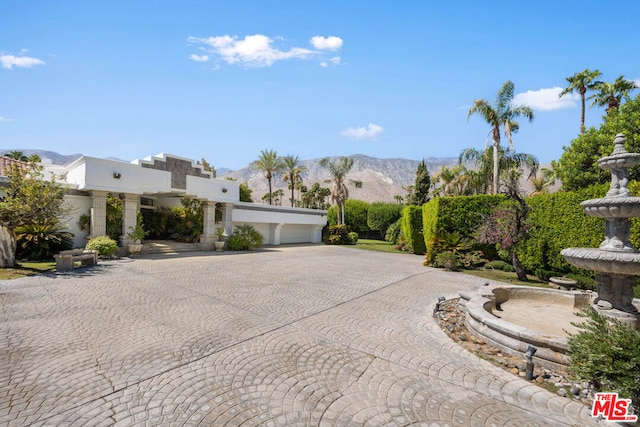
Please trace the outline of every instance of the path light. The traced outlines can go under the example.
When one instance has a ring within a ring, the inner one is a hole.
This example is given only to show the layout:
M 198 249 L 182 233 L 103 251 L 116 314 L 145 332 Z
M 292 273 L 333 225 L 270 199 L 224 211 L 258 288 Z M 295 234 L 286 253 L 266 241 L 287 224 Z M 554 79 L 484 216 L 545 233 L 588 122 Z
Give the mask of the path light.
M 530 345 L 529 345 L 525 353 L 524 353 L 527 358 L 525 374 L 525 378 L 528 382 L 529 381 L 533 380 L 533 374 L 534 364 L 532 359 L 533 355 L 537 352 L 537 348 Z
M 443 296 L 441 296 L 439 297 L 434 309 L 434 313 L 440 311 L 440 304 L 444 302 L 447 299 Z

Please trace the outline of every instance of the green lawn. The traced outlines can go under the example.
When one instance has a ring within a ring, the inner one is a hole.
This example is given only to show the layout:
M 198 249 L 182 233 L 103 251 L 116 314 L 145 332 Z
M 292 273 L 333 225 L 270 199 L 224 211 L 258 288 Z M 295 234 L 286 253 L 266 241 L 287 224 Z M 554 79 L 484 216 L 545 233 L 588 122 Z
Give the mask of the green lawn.
M 375 251 L 393 253 L 408 253 L 395 249 L 395 245 L 389 242 L 382 240 L 363 239 L 359 239 L 356 245 L 346 245 L 343 247 L 348 247 Z
M 18 267 L 14 268 L 4 268 L 0 269 L 0 280 L 6 280 L 29 276 L 55 270 L 56 266 L 55 262 L 18 262 Z

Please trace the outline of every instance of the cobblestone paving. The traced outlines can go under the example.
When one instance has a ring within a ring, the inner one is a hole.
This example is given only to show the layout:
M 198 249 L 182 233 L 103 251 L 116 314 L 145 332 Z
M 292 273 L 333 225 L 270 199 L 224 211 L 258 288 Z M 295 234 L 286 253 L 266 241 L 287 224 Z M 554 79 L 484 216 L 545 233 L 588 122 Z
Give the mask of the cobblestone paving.
M 430 316 L 438 296 L 453 296 L 457 290 L 476 288 L 483 280 L 424 267 L 420 257 L 325 246 L 271 248 L 253 253 L 195 254 L 174 257 L 160 256 L 108 262 L 87 270 L 0 282 L 0 425 L 70 426 L 189 425 L 220 426 L 570 426 L 596 425 L 587 408 L 574 401 L 552 394 L 475 357 L 448 339 Z

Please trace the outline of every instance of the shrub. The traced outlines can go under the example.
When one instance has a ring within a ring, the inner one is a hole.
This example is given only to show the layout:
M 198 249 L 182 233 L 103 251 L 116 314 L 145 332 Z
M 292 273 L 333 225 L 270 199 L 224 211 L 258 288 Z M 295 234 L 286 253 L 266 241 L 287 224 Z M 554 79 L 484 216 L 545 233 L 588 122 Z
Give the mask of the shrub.
M 91 239 L 87 242 L 85 249 L 90 250 L 97 250 L 100 256 L 110 256 L 116 253 L 117 247 L 117 242 L 109 237 L 107 236 L 98 236 Z
M 548 270 L 541 268 L 536 268 L 534 272 L 534 275 L 540 280 L 544 282 L 548 282 L 550 278 L 551 277 L 562 276 L 562 274 L 552 270 Z
M 500 260 L 496 260 L 488 262 L 484 265 L 485 269 L 490 269 L 503 271 L 508 272 L 514 272 L 514 269 L 512 265 L 504 261 Z
M 596 391 L 616 392 L 623 398 L 631 399 L 636 413 L 640 410 L 640 354 L 638 350 L 640 346 L 640 332 L 617 320 L 602 315 L 590 306 L 578 315 L 588 318 L 585 322 L 574 324 L 583 330 L 575 334 L 570 334 L 567 343 L 570 360 L 568 368 L 569 374 L 579 381 L 588 381 L 593 385 Z
M 339 245 L 352 244 L 349 237 L 349 233 L 346 225 L 343 224 L 339 225 L 334 225 L 329 227 L 328 234 L 325 240 L 325 244 L 332 245 Z
M 573 273 L 567 273 L 566 277 L 574 280 L 577 282 L 576 287 L 580 289 L 590 290 L 595 291 L 597 290 L 597 282 L 594 278 Z
M 123 207 L 122 200 L 108 193 L 106 203 L 106 235 L 117 242 L 122 233 L 123 223 Z
M 47 224 L 36 224 L 19 226 L 15 229 L 16 235 L 16 257 L 20 259 L 39 260 L 52 259 L 54 255 L 63 250 L 71 249 L 73 242 L 73 234 L 65 230 L 65 227 L 58 221 Z
M 358 241 L 359 238 L 358 233 L 354 232 L 349 232 L 347 236 L 348 239 L 350 243 L 351 244 L 355 245 Z
M 370 204 L 360 200 L 350 199 L 345 202 L 345 224 L 351 232 L 352 231 L 356 232 L 360 235 L 363 235 L 370 230 L 367 224 L 367 215 Z M 328 211 L 327 215 L 327 219 L 330 226 L 337 225 L 337 210 L 336 206 L 332 206 Z
M 392 243 L 396 243 L 401 239 L 402 233 L 401 228 L 400 219 L 389 226 L 385 235 L 385 240 Z
M 436 255 L 434 264 L 436 267 L 443 268 L 449 271 L 454 271 L 458 270 L 461 264 L 456 254 L 450 251 L 444 251 L 446 252 L 441 252 Z
M 402 235 L 406 241 L 410 251 L 416 254 L 421 255 L 425 253 L 426 249 L 424 241 L 423 231 L 422 208 L 418 206 L 407 206 L 402 210 L 401 225 Z
M 373 203 L 369 206 L 367 214 L 367 225 L 371 231 L 379 231 L 381 237 L 385 236 L 388 228 L 394 223 L 400 219 L 402 214 L 403 206 L 396 203 L 384 203 L 376 202 L 378 203 Z
M 263 237 L 253 226 L 245 224 L 245 225 L 236 226 L 228 241 L 229 249 L 234 251 L 245 250 L 255 250 L 263 245 Z
M 484 264 L 488 261 L 484 257 L 483 251 L 475 250 L 470 252 L 459 254 L 458 258 L 463 268 L 468 270 L 475 269 Z

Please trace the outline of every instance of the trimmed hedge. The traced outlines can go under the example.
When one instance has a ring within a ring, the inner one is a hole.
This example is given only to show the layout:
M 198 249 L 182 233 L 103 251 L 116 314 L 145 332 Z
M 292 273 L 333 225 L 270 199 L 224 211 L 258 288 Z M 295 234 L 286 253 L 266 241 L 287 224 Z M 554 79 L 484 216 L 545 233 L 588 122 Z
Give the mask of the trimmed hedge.
M 528 197 L 527 202 L 530 208 L 529 221 L 531 228 L 529 238 L 518 245 L 517 249 L 520 260 L 527 271 L 533 271 L 537 269 L 554 270 L 564 272 L 571 271 L 580 274 L 593 275 L 593 273 L 572 266 L 559 254 L 562 249 L 573 247 L 598 248 L 604 237 L 603 219 L 587 216 L 579 203 L 585 200 L 604 197 L 609 185 L 597 185 L 574 192 L 559 192 Z
M 370 204 L 364 201 L 352 199 L 348 199 L 346 202 L 345 215 L 345 220 L 348 230 L 355 232 L 362 236 L 370 230 L 367 224 L 367 217 Z M 327 213 L 327 218 L 329 226 L 337 225 L 337 206 L 332 206 Z
M 423 255 L 426 250 L 425 241 L 422 230 L 423 226 L 423 210 L 421 206 L 406 206 L 402 212 L 402 216 L 400 221 L 402 233 L 410 251 L 416 254 Z
M 436 255 L 434 245 L 438 237 L 446 233 L 457 232 L 464 237 L 473 239 L 476 229 L 482 219 L 483 214 L 489 214 L 495 207 L 507 198 L 503 195 L 477 195 L 475 196 L 437 197 L 422 206 L 423 230 L 426 257 L 428 263 L 433 263 Z
M 379 232 L 382 239 L 386 234 L 387 229 L 401 217 L 404 205 L 389 203 L 375 202 L 370 205 L 367 214 L 367 224 L 370 230 Z

